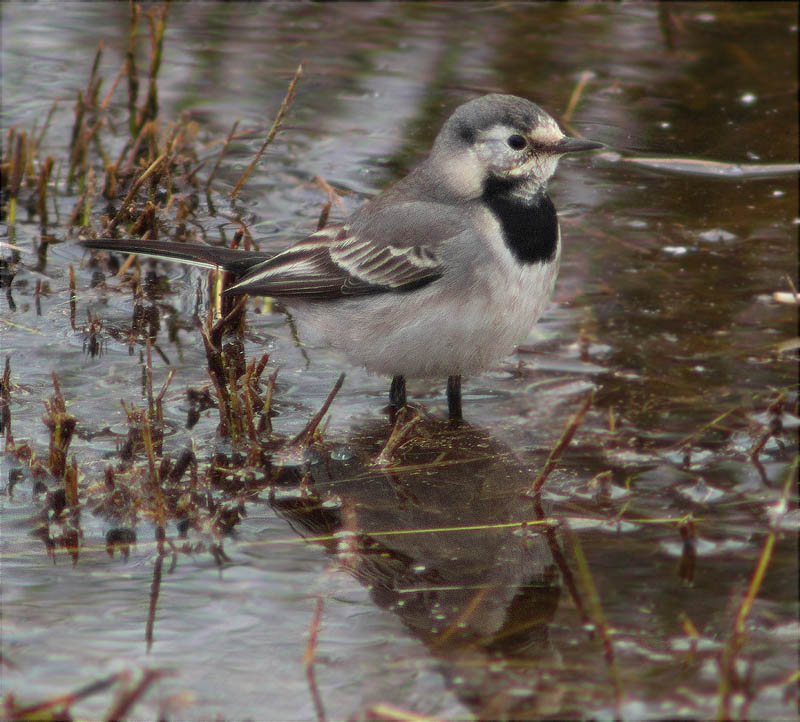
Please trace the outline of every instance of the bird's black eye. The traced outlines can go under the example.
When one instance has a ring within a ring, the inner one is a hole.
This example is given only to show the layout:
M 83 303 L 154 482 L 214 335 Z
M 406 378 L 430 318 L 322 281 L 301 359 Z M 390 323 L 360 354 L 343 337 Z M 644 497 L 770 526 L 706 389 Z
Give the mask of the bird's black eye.
M 510 148 L 518 151 L 524 149 L 527 145 L 527 141 L 522 135 L 514 134 L 507 139 L 507 143 Z

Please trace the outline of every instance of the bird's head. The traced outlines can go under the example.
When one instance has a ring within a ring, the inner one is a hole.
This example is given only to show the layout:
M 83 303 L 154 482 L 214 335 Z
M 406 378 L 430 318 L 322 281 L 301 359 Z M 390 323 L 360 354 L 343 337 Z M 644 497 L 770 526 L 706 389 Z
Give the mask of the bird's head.
M 566 136 L 552 117 L 534 103 L 512 95 L 492 94 L 470 101 L 457 108 L 443 126 L 434 143 L 431 160 L 451 192 L 464 199 L 480 197 L 489 186 L 506 186 L 516 188 L 525 195 L 534 195 L 542 190 L 555 171 L 559 158 L 566 153 L 589 150 L 602 147 L 600 143 Z

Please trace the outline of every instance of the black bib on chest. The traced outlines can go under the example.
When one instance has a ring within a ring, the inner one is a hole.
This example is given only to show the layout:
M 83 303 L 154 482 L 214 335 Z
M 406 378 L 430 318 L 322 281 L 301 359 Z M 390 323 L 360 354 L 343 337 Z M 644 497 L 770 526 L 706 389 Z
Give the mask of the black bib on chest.
M 547 194 L 543 192 L 529 199 L 520 198 L 513 194 L 515 183 L 491 178 L 484 186 L 484 199 L 500 225 L 502 230 L 504 241 L 518 261 L 528 264 L 553 261 L 556 253 L 558 241 L 558 221 L 555 207 Z

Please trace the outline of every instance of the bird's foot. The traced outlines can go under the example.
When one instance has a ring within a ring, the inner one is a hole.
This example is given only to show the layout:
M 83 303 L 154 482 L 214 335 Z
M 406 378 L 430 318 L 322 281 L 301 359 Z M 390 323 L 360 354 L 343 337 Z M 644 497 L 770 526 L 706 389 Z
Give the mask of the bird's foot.
M 448 377 L 447 389 L 448 411 L 450 422 L 460 422 L 462 418 L 461 387 L 461 375 L 452 375 Z
M 400 375 L 395 375 L 392 380 L 390 390 L 390 413 L 393 417 L 397 411 L 405 406 L 407 402 L 406 389 L 406 382 L 404 376 Z

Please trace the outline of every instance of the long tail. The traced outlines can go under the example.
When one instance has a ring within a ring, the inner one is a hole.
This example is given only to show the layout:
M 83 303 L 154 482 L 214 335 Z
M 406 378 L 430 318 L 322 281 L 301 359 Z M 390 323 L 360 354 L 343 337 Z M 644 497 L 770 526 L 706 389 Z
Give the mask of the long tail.
M 220 268 L 238 275 L 242 275 L 255 266 L 272 257 L 274 253 L 251 251 L 245 251 L 206 245 L 153 240 L 121 239 L 100 238 L 80 242 L 86 248 L 136 254 L 160 259 L 171 260 L 192 265 L 210 268 Z

